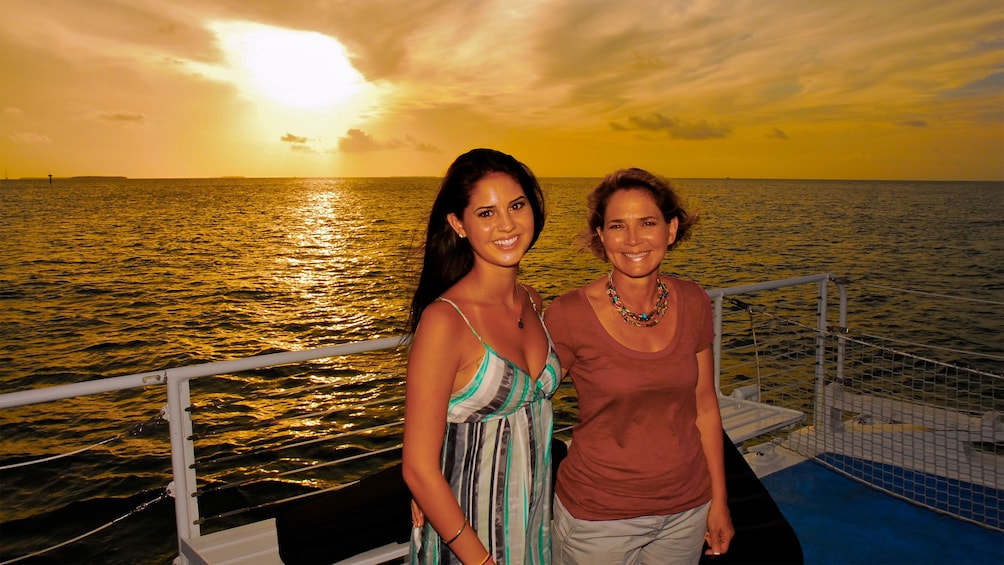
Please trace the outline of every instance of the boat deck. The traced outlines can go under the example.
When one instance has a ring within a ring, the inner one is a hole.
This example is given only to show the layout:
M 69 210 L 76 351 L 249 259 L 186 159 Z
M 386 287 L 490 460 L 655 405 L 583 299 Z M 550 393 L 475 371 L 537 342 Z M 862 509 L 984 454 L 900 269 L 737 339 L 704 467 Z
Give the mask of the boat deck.
M 832 471 L 812 461 L 805 461 L 769 475 L 761 479 L 799 538 L 806 565 L 884 564 L 937 565 L 960 563 L 998 565 L 1004 562 L 1004 533 L 989 529 L 929 510 L 885 494 Z
M 194 565 L 283 565 L 280 555 L 275 519 L 268 519 L 189 540 L 181 540 L 181 553 Z M 390 562 L 398 562 L 408 555 L 409 548 L 408 544 L 389 544 L 338 562 L 333 565 L 378 565 Z
M 193 564 L 204 565 L 281 565 L 275 519 L 270 519 L 219 532 L 213 533 L 189 540 L 182 540 L 181 551 Z M 738 398 L 720 396 L 719 401 L 724 427 L 733 442 L 739 444 L 755 436 L 800 422 L 804 419 L 804 414 L 798 411 Z M 346 565 L 375 565 L 398 559 L 407 555 L 408 544 L 389 544 L 339 563 Z
M 767 463 L 757 462 L 755 454 L 748 455 L 752 468 L 758 472 L 769 471 L 760 479 L 798 536 L 805 563 L 811 565 L 885 564 L 940 565 L 947 563 L 998 564 L 1004 562 L 1004 534 L 914 505 L 887 495 L 829 470 L 800 456 L 779 448 L 777 454 Z M 184 552 L 192 563 L 238 565 L 283 565 L 278 553 L 275 520 L 266 520 L 195 539 L 186 543 Z M 391 544 L 338 563 L 341 565 L 375 565 L 398 562 L 407 555 L 407 544 Z

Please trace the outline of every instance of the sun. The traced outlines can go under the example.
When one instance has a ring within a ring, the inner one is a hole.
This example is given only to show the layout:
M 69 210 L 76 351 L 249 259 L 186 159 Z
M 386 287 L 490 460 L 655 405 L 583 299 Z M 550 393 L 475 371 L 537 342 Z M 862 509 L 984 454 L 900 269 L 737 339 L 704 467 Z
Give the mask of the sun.
M 240 87 L 253 98 L 266 98 L 282 106 L 293 109 L 325 109 L 337 105 L 359 92 L 366 83 L 365 79 L 352 65 L 347 56 L 345 48 L 334 38 L 315 32 L 304 32 L 244 22 L 218 22 L 210 26 L 219 38 Z

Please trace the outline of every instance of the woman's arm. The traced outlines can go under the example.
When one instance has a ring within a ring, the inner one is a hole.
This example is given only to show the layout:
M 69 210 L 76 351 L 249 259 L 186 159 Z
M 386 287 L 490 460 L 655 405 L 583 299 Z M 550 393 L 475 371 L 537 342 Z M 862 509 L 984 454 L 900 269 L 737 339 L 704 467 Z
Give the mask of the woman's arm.
M 697 353 L 699 375 L 696 389 L 697 401 L 697 426 L 701 434 L 702 447 L 708 464 L 711 483 L 711 503 L 709 511 L 706 539 L 710 547 L 707 553 L 715 555 L 727 552 L 734 531 L 728 507 L 724 460 L 722 424 L 714 378 L 714 361 L 712 349 L 709 347 Z
M 423 514 L 444 540 L 449 541 L 460 534 L 449 546 L 464 563 L 480 564 L 487 551 L 467 521 L 441 470 L 440 462 L 445 429 L 448 404 L 462 359 L 456 340 L 457 332 L 467 330 L 456 323 L 459 318 L 451 311 L 436 303 L 426 309 L 412 342 L 407 369 L 403 458 L 403 477 Z
M 564 380 L 568 373 L 573 361 L 574 357 L 571 351 L 570 340 L 566 327 L 563 308 L 555 300 L 550 303 L 544 311 L 543 318 L 546 330 L 550 336 L 560 361 L 561 368 L 561 372 L 559 376 L 560 380 Z

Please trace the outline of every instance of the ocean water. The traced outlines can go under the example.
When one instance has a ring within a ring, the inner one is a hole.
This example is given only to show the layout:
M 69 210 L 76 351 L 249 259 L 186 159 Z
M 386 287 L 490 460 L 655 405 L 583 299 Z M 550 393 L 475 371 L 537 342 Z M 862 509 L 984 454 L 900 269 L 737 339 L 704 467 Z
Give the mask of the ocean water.
M 415 251 L 438 181 L 434 178 L 377 178 L 369 179 L 71 179 L 4 181 L 0 188 L 0 393 L 286 350 L 303 349 L 403 333 L 419 259 Z M 711 288 L 825 272 L 851 280 L 850 327 L 962 350 L 1004 355 L 1004 183 L 705 179 L 678 179 L 675 184 L 702 217 L 692 239 L 666 257 L 664 270 Z M 148 423 L 164 400 L 159 389 L 141 395 L 123 394 L 0 412 L 0 465 L 70 451 L 147 425 L 145 431 L 68 460 L 0 471 L 0 562 L 70 538 L 125 513 L 164 488 L 170 474 L 165 427 Z M 219 454 L 263 440 L 230 430 L 230 425 L 275 417 L 246 396 L 250 386 L 288 388 L 313 384 L 338 385 L 315 402 L 346 403 L 401 395 L 402 353 L 387 353 L 350 365 L 334 359 L 296 370 L 275 369 L 222 378 L 209 394 L 222 407 L 205 434 L 216 434 Z M 544 178 L 548 218 L 544 233 L 523 262 L 521 278 L 549 299 L 605 273 L 604 265 L 577 247 L 574 239 L 584 224 L 585 196 L 598 179 Z M 176 553 L 172 506 L 165 501 L 83 542 L 27 562 L 168 563 Z M 379 410 L 332 417 L 298 432 L 308 435 L 381 417 Z M 1001 374 L 1002 362 L 955 355 L 955 360 Z M 906 303 L 876 289 L 883 286 L 926 292 Z M 352 446 L 360 450 L 381 448 L 380 439 Z M 320 448 L 308 456 L 321 460 L 334 453 Z M 947 295 L 977 299 L 963 302 L 947 301 Z

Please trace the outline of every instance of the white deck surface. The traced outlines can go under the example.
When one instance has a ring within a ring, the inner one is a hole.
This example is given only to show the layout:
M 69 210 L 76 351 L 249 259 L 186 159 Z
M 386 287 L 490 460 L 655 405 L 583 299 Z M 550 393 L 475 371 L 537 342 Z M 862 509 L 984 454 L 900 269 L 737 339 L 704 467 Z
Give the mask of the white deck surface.
M 279 555 L 275 519 L 270 519 L 206 535 L 187 542 L 182 541 L 182 553 L 190 565 L 283 565 Z M 333 565 L 376 565 L 407 556 L 409 551 L 408 543 L 402 544 L 389 544 L 339 562 Z
M 262 521 L 210 534 L 189 540 L 180 540 L 182 558 L 193 565 L 282 565 L 278 550 L 278 538 L 274 519 Z
M 803 420 L 806 416 L 802 412 L 786 408 L 764 404 L 756 401 L 724 396 L 719 396 L 719 404 L 724 428 L 733 442 L 737 445 L 762 434 L 795 424 Z

